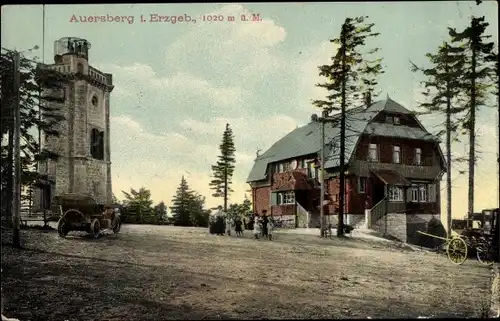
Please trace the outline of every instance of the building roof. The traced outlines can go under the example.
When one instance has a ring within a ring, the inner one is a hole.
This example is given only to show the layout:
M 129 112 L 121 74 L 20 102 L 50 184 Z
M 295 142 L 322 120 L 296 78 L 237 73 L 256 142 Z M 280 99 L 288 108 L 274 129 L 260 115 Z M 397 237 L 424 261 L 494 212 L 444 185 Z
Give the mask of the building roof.
M 423 139 L 431 141 L 437 141 L 437 139 L 423 128 L 414 128 L 398 125 L 369 123 L 372 119 L 382 111 L 401 114 L 412 115 L 413 113 L 388 97 L 386 99 L 375 102 L 368 108 L 362 107 L 354 108 L 346 111 L 345 165 L 347 164 L 362 134 L 367 134 L 412 139 Z M 256 158 L 252 169 L 246 182 L 265 180 L 268 164 L 296 157 L 319 153 L 321 149 L 321 124 L 317 122 L 311 122 L 306 125 L 295 129 L 272 145 L 266 152 Z M 339 167 L 340 127 L 340 114 L 329 116 L 333 120 L 325 124 L 325 168 Z

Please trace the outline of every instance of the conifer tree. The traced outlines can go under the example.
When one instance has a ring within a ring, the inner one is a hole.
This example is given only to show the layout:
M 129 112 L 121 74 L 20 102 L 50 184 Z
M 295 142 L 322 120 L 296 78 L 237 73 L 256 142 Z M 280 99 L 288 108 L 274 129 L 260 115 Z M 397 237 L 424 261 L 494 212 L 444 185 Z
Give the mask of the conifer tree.
M 124 203 L 125 203 L 127 210 L 127 216 L 126 218 L 128 222 L 139 223 L 139 224 L 150 223 L 153 216 L 153 200 L 151 200 L 151 191 L 143 187 L 142 187 L 138 190 L 131 188 L 129 192 L 122 191 L 125 197 Z
M 180 226 L 192 226 L 191 213 L 190 213 L 192 201 L 193 196 L 188 184 L 183 175 L 180 184 L 172 201 L 171 212 L 173 216 L 174 224 Z
M 445 134 L 446 138 L 447 199 L 447 235 L 451 235 L 452 209 L 452 169 L 451 165 L 452 161 L 452 154 L 451 150 L 452 140 L 452 134 L 457 134 L 460 123 L 459 115 L 465 110 L 463 99 L 464 89 L 460 78 L 465 64 L 464 47 L 452 47 L 448 43 L 444 42 L 438 49 L 436 53 L 431 53 L 425 54 L 431 64 L 431 68 L 421 68 L 412 63 L 412 72 L 420 71 L 426 76 L 426 80 L 422 82 L 425 88 L 423 94 L 427 101 L 419 104 L 423 110 L 423 113 L 436 115 L 444 114 L 445 118 L 444 125 L 444 129 L 437 133 L 438 137 Z
M 482 17 L 472 17 L 470 25 L 461 32 L 457 32 L 456 29 L 449 28 L 449 33 L 452 39 L 452 42 L 464 46 L 466 62 L 461 78 L 465 87 L 467 99 L 466 110 L 462 125 L 469 137 L 468 173 L 469 177 L 468 182 L 468 212 L 470 216 L 474 213 L 474 192 L 475 176 L 476 154 L 476 116 L 480 106 L 486 106 L 497 81 L 491 81 L 494 79 L 495 67 L 494 63 L 498 56 L 494 52 L 494 43 L 486 40 L 492 36 L 484 34 L 489 23 L 485 22 L 485 16 Z
M 50 106 L 44 103 L 49 97 L 41 98 L 42 88 L 53 89 L 61 87 L 66 79 L 64 75 L 53 70 L 42 68 L 36 63 L 37 58 L 31 60 L 20 54 L 20 86 L 19 90 L 21 121 L 21 181 L 24 186 L 29 186 L 39 181 L 42 177 L 36 170 L 36 162 L 51 159 L 57 160 L 58 154 L 40 148 L 37 138 L 33 133 L 37 129 L 41 130 L 48 137 L 58 135 L 57 124 L 64 119 L 59 108 Z M 12 210 L 12 194 L 13 188 L 12 183 L 14 160 L 13 148 L 14 144 L 14 116 L 16 92 L 13 85 L 15 73 L 13 59 L 15 51 L 2 48 L 2 53 L 0 61 L 1 95 L 1 126 L 2 142 L 7 141 L 1 147 L 1 185 L 2 215 L 6 217 L 7 225 L 11 222 L 10 218 Z M 37 50 L 37 46 L 27 51 Z
M 236 159 L 235 158 L 235 151 L 233 132 L 228 123 L 223 134 L 222 141 L 219 147 L 220 151 L 220 155 L 218 156 L 218 160 L 215 165 L 212 165 L 213 179 L 210 183 L 210 187 L 214 192 L 212 197 L 223 197 L 223 205 L 224 211 L 227 211 L 228 199 L 229 195 L 232 191 L 231 187 L 232 181 L 232 177 L 234 172 Z
M 369 104 L 376 94 L 374 90 L 377 76 L 383 73 L 380 59 L 366 60 L 360 51 L 360 47 L 365 45 L 366 39 L 378 36 L 379 33 L 372 32 L 373 23 L 365 24 L 366 16 L 354 18 L 347 18 L 342 26 L 340 37 L 329 41 L 340 46 L 331 60 L 331 64 L 319 66 L 319 75 L 327 78 L 327 82 L 315 85 L 324 88 L 329 92 L 325 100 L 314 100 L 313 105 L 322 109 L 325 115 L 329 115 L 333 111 L 340 111 L 340 159 L 339 166 L 340 178 L 339 207 L 337 233 L 339 237 L 344 236 L 344 224 L 343 220 L 345 199 L 345 175 L 344 171 L 346 127 L 346 110 L 350 107 L 354 107 L 362 100 Z M 374 54 L 379 50 L 377 48 L 367 52 L 366 55 Z

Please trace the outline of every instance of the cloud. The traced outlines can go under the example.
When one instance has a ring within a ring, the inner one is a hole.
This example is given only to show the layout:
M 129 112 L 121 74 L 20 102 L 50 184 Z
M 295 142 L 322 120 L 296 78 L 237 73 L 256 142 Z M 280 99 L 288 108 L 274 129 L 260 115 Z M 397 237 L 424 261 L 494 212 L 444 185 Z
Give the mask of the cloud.
M 157 201 L 164 200 L 168 205 L 174 194 L 182 176 L 186 177 L 191 188 L 207 197 L 207 203 L 209 207 L 219 204 L 217 200 L 210 197 L 209 183 L 211 179 L 211 165 L 215 163 L 219 151 L 218 146 L 220 138 L 216 140 L 212 140 L 210 144 L 201 144 L 197 138 L 190 138 L 183 134 L 171 131 L 159 134 L 148 132 L 146 128 L 128 116 L 118 116 L 111 119 L 112 134 L 111 135 L 112 153 L 113 189 L 116 196 L 122 198 L 121 191 L 133 188 L 137 189 L 143 186 L 151 190 L 153 199 Z M 253 161 L 254 157 L 243 152 L 237 152 L 236 156 L 239 166 L 233 178 L 234 200 L 238 201 L 242 199 L 248 187 L 245 181 L 249 164 Z
M 102 70 L 107 70 L 114 75 L 115 83 L 115 95 L 129 99 L 134 97 L 139 98 L 143 98 L 145 90 L 149 93 L 157 93 L 163 96 L 167 95 L 174 99 L 181 99 L 188 95 L 194 95 L 198 98 L 210 100 L 218 106 L 222 106 L 242 103 L 248 93 L 240 87 L 233 86 L 227 87 L 218 86 L 214 85 L 207 80 L 187 72 L 179 71 L 173 74 L 165 76 L 158 75 L 150 66 L 142 64 L 136 63 L 130 66 L 106 65 L 102 66 Z
M 244 117 L 231 118 L 227 117 L 219 117 L 207 122 L 200 121 L 195 119 L 186 119 L 180 123 L 181 128 L 190 132 L 193 137 L 203 137 L 204 141 L 220 142 L 226 124 L 230 124 L 234 135 L 236 150 L 247 156 L 239 158 L 241 161 L 245 161 L 246 170 L 249 171 L 255 157 L 256 151 L 260 149 L 262 153 L 276 141 L 298 126 L 297 121 L 290 116 L 281 114 L 262 118 Z
M 174 70 L 187 70 L 194 71 L 193 59 L 198 59 L 203 65 L 203 70 L 195 70 L 210 75 L 214 79 L 221 82 L 236 83 L 244 87 L 252 86 L 260 79 L 284 66 L 279 53 L 274 47 L 285 40 L 286 33 L 284 28 L 276 25 L 274 21 L 267 19 L 257 22 L 250 21 L 246 22 L 240 21 L 240 16 L 252 14 L 241 5 L 227 5 L 216 11 L 209 13 L 209 15 L 235 16 L 235 22 L 203 23 L 198 23 L 191 30 L 175 40 L 165 51 L 165 63 Z

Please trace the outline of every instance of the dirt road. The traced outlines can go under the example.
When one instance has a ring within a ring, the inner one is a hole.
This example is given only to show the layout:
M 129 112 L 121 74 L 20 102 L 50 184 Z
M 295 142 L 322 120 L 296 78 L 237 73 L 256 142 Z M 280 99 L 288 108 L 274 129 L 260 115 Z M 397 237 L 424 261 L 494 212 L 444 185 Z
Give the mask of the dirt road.
M 490 271 L 471 259 L 461 266 L 452 265 L 444 256 L 417 251 L 405 250 L 389 244 L 366 239 L 324 240 L 312 235 L 278 234 L 275 241 L 251 240 L 249 231 L 245 238 L 209 235 L 205 229 L 127 225 L 118 235 L 108 235 L 97 240 L 75 235 L 62 240 L 56 233 L 31 230 L 21 232 L 26 250 L 15 250 L 8 246 L 2 247 L 2 287 L 6 296 L 5 315 L 23 320 L 126 320 L 281 318 L 363 318 L 435 316 L 476 317 L 489 308 Z

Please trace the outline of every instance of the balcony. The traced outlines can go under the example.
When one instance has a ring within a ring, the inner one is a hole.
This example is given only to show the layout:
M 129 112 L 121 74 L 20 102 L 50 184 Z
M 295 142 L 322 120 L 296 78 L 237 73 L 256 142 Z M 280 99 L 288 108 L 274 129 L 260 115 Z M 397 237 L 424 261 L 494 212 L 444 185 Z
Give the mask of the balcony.
M 308 178 L 307 174 L 303 171 L 295 170 L 293 171 L 273 173 L 271 189 L 273 191 L 303 190 L 316 188 L 315 187 L 313 180 Z

